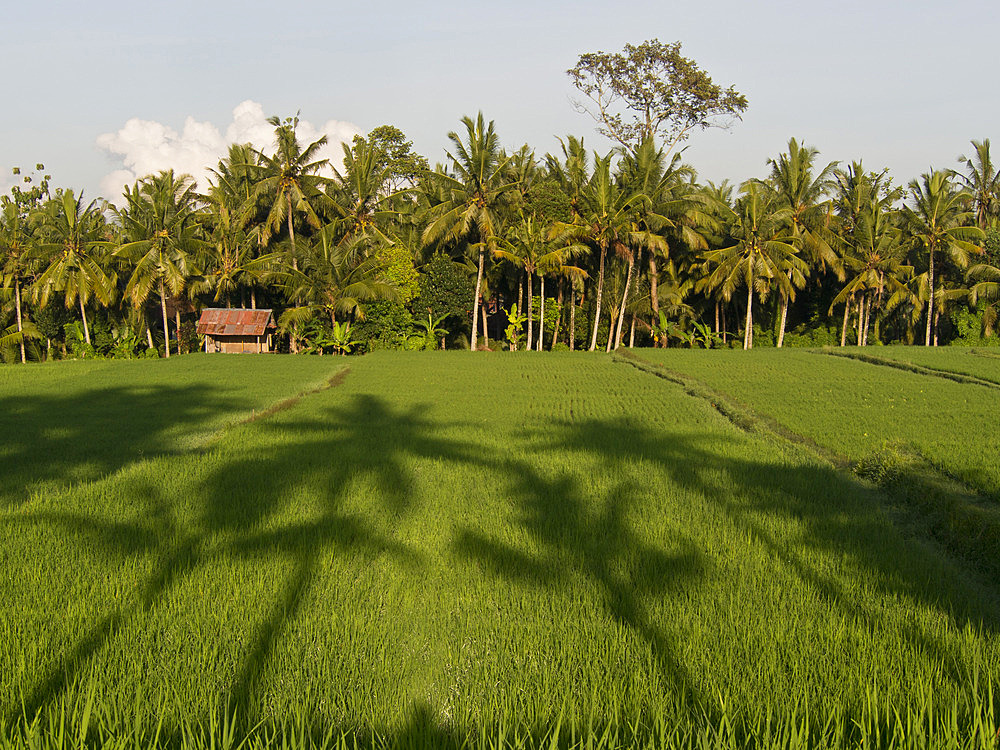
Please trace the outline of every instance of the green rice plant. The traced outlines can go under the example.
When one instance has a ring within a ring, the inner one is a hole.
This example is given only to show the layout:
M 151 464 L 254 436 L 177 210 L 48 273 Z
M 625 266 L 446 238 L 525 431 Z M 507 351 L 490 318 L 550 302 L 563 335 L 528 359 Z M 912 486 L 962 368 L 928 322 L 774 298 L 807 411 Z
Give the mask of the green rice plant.
M 698 391 L 601 354 L 376 353 L 355 359 L 327 388 L 284 388 L 303 394 L 262 415 L 230 410 L 225 423 L 164 424 L 205 438 L 189 451 L 157 453 L 141 461 L 108 461 L 86 483 L 60 484 L 0 513 L 0 747 L 271 747 L 842 748 L 997 747 L 996 685 L 1000 675 L 1000 597 L 995 584 L 919 529 L 897 523 L 890 493 L 832 465 L 807 447 L 773 435 L 762 421 L 740 430 L 712 401 L 715 387 Z M 180 357 L 147 376 L 161 390 L 190 377 L 201 361 L 243 366 L 240 358 Z M 130 377 L 132 362 L 102 362 L 105 384 Z M 291 377 L 310 358 L 272 358 Z M 868 366 L 807 354 L 832 366 Z

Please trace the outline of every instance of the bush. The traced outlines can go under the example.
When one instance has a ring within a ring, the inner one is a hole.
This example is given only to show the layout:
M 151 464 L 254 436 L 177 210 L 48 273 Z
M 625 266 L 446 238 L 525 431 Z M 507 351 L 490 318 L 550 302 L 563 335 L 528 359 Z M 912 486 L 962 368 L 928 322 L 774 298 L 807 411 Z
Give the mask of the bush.
M 413 317 L 401 302 L 392 300 L 380 300 L 365 305 L 365 320 L 356 322 L 351 328 L 352 336 L 359 344 L 363 351 L 370 351 L 392 349 L 403 349 L 414 332 Z

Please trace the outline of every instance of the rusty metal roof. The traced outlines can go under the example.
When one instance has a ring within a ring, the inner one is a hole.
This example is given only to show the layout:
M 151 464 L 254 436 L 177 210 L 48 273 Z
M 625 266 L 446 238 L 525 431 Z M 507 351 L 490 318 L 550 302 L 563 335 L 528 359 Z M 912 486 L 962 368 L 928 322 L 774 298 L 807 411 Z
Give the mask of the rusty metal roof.
M 249 310 L 243 309 L 227 309 L 210 308 L 203 310 L 197 325 L 197 333 L 215 336 L 258 336 L 265 335 L 268 329 L 276 328 L 272 318 L 272 311 L 268 309 Z

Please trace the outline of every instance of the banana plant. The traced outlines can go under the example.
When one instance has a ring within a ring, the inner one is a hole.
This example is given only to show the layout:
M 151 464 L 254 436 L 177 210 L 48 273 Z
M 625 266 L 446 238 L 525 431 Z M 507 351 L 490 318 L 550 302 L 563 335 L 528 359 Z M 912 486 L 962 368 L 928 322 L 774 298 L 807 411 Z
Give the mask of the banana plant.
M 448 315 L 442 315 L 435 319 L 429 313 L 426 322 L 420 321 L 416 322 L 417 327 L 421 329 L 421 332 L 411 336 L 408 343 L 412 344 L 414 348 L 430 350 L 437 348 L 439 341 L 441 350 L 445 348 L 445 337 L 449 332 L 440 325 Z

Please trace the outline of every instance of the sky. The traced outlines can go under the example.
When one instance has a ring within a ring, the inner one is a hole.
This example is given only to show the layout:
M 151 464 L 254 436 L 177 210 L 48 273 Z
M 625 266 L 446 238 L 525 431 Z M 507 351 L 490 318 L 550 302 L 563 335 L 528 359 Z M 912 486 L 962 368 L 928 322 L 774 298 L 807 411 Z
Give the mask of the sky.
M 565 73 L 583 52 L 612 51 L 647 40 L 676 41 L 718 84 L 734 86 L 750 100 L 743 121 L 728 129 L 693 133 L 684 156 L 704 179 L 737 181 L 767 174 L 766 160 L 782 152 L 791 136 L 818 148 L 824 161 L 863 161 L 869 169 L 887 168 L 903 184 L 930 168 L 956 167 L 958 155 L 971 152 L 970 140 L 990 137 L 1000 120 L 994 48 L 1000 33 L 1000 11 L 991 0 L 841 0 L 837 2 L 724 0 L 631 2 L 548 2 L 540 0 L 348 3 L 328 0 L 289 0 L 279 3 L 250 0 L 51 1 L 43 4 L 17 3 L 5 8 L 2 34 L 5 65 L 0 84 L 0 191 L 10 188 L 12 167 L 44 163 L 55 184 L 115 199 L 123 184 L 141 173 L 171 167 L 200 176 L 221 157 L 229 140 L 252 140 L 263 149 L 270 144 L 266 116 L 301 113 L 303 138 L 328 133 L 334 155 L 341 141 L 385 123 L 399 127 L 432 163 L 446 160 L 447 134 L 480 110 L 495 123 L 503 145 L 512 149 L 528 142 L 539 155 L 558 149 L 558 135 L 583 135 L 587 146 L 605 153 L 611 146 L 572 105 L 574 89 Z

